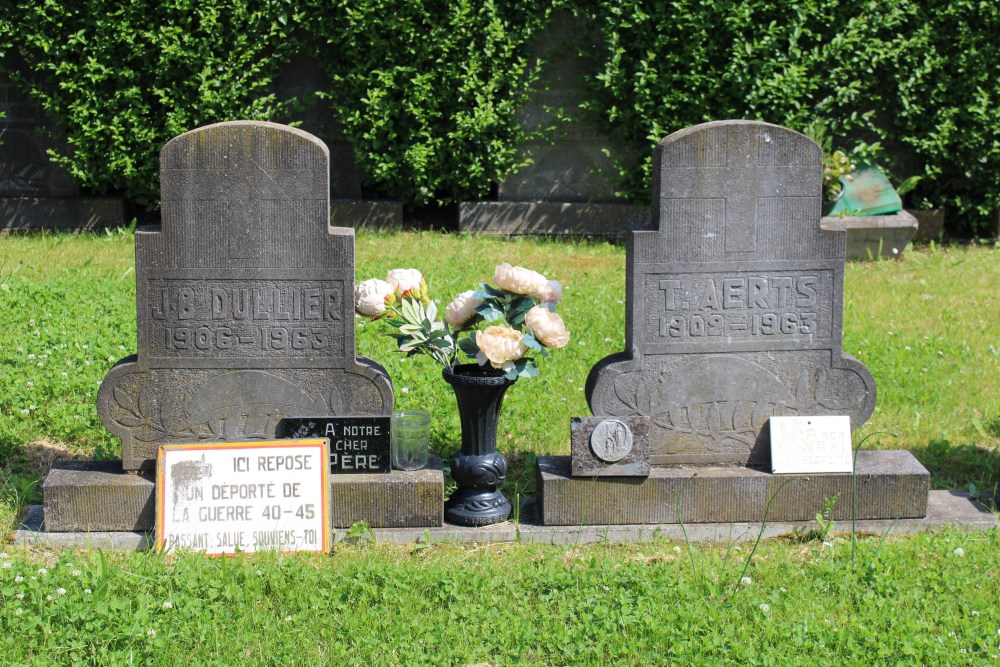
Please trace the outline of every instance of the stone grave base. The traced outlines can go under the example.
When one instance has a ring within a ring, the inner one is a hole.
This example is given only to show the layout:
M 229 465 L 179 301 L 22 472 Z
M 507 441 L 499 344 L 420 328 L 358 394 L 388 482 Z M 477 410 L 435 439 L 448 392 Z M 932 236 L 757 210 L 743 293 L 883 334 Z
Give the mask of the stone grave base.
M 126 225 L 124 200 L 120 198 L 92 198 L 84 197 L 62 198 L 0 197 L 0 231 L 26 231 L 43 229 L 73 231 L 86 230 L 99 230 Z
M 441 542 L 486 543 L 516 542 L 526 544 L 580 545 L 595 543 L 635 543 L 668 540 L 678 543 L 693 542 L 710 542 L 726 544 L 753 541 L 760 535 L 771 538 L 801 533 L 817 527 L 814 521 L 785 522 L 769 520 L 765 526 L 755 522 L 643 525 L 591 525 L 547 526 L 539 525 L 534 503 L 529 501 L 524 508 L 520 522 L 509 522 L 480 528 L 456 526 L 447 523 L 440 527 L 424 528 L 375 528 L 371 537 L 378 543 L 436 543 Z M 990 530 L 998 526 L 997 517 L 962 491 L 931 491 L 927 498 L 927 517 L 904 519 L 858 520 L 855 527 L 860 535 L 904 534 L 954 527 L 970 531 Z M 55 533 L 42 531 L 42 506 L 31 507 L 21 529 L 13 533 L 14 544 L 66 548 L 129 550 L 146 550 L 155 544 L 154 536 L 149 532 L 83 532 Z M 850 533 L 852 526 L 851 521 L 838 521 L 832 532 L 836 534 Z M 334 530 L 334 542 L 350 541 L 345 530 Z
M 617 238 L 623 237 L 627 227 L 649 227 L 649 206 L 620 203 L 498 201 L 494 202 L 461 202 L 459 212 L 459 230 L 464 231 L 502 235 L 584 235 Z
M 402 203 L 394 201 L 374 200 L 335 200 L 330 200 L 330 224 L 334 227 L 352 227 L 356 229 L 376 230 L 381 229 L 399 229 L 402 224 Z
M 739 466 L 707 465 L 690 465 L 654 468 L 648 477 L 572 477 L 570 457 L 538 457 L 537 483 L 541 524 L 567 526 L 592 525 L 706 523 L 810 521 L 823 507 L 825 499 L 839 495 L 830 517 L 841 522 L 852 518 L 852 474 L 796 474 L 776 475 Z M 857 519 L 884 519 L 926 517 L 930 475 L 908 450 L 893 451 L 861 451 L 856 459 Z
M 919 240 L 939 242 L 942 238 L 945 222 L 945 211 L 942 209 L 908 209 L 907 212 L 917 220 L 918 227 L 913 237 L 914 242 Z
M 45 528 L 49 533 L 88 532 L 150 531 L 155 529 L 155 482 L 152 476 L 124 473 L 119 461 L 65 461 L 56 463 L 43 484 Z M 330 475 L 331 524 L 335 528 L 346 528 L 358 521 L 366 521 L 374 528 L 392 528 L 441 526 L 443 521 L 444 479 L 440 459 L 432 456 L 427 468 L 419 471 L 370 474 Z
M 822 217 L 821 224 L 824 228 L 837 227 L 846 229 L 847 235 L 846 260 L 866 260 L 880 257 L 894 259 L 899 258 L 918 230 L 918 220 L 907 211 L 903 210 L 894 214 L 888 215 L 846 217 Z

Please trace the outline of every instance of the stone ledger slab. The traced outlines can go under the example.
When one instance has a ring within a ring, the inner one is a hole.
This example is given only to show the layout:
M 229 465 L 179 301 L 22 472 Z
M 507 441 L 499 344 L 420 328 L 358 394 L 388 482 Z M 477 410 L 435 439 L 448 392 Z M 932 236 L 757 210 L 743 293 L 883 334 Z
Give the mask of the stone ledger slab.
M 402 226 L 402 206 L 400 202 L 384 200 L 359 200 L 331 200 L 330 223 L 332 227 L 348 227 L 356 229 L 375 230 L 398 229 Z
M 842 229 L 846 231 L 847 242 L 846 249 L 846 260 L 867 260 L 881 258 L 897 259 L 901 257 L 906 247 L 914 237 L 918 230 L 918 219 L 904 209 L 892 215 L 829 217 L 822 218 L 823 229 Z
M 407 472 L 392 470 L 389 474 L 376 476 L 360 474 L 331 475 L 331 527 L 336 528 L 348 528 L 357 521 L 365 521 L 373 528 L 430 527 L 443 525 L 444 481 L 441 458 L 430 457 L 426 469 Z
M 597 525 L 762 522 L 769 502 L 768 522 L 809 521 L 823 508 L 824 500 L 840 493 L 831 515 L 837 521 L 851 519 L 852 476 L 848 474 L 776 475 L 740 466 L 696 465 L 657 467 L 645 478 L 602 477 L 584 478 L 570 476 L 570 457 L 538 457 L 537 478 L 541 522 L 545 525 Z M 861 451 L 857 459 L 857 518 L 861 520 L 926 517 L 930 475 L 909 451 L 893 451 Z
M 615 238 L 623 237 L 628 229 L 648 227 L 649 223 L 649 209 L 645 206 L 622 203 L 590 202 L 499 201 L 495 202 L 461 202 L 459 212 L 459 229 L 463 231 L 501 235 L 582 235 Z
M 99 230 L 123 226 L 125 222 L 125 204 L 122 198 L 100 198 L 88 197 L 66 198 L 16 197 L 0 197 L 0 232 L 27 231 L 42 229 L 53 229 L 69 231 L 86 230 Z
M 373 530 L 375 542 L 400 544 L 449 542 L 472 543 L 505 542 L 509 543 L 577 545 L 595 543 L 637 543 L 669 540 L 677 542 L 712 542 L 729 544 L 756 540 L 759 535 L 768 538 L 790 535 L 817 527 L 813 521 L 784 522 L 770 521 L 764 526 L 758 523 L 716 523 L 698 524 L 542 526 L 526 517 L 522 523 L 511 522 L 485 527 L 462 527 L 449 524 L 428 528 L 377 528 Z M 859 534 L 878 535 L 886 534 L 895 535 L 956 528 L 971 532 L 997 529 L 997 517 L 964 492 L 939 490 L 928 493 L 927 517 L 907 519 L 860 520 L 855 524 Z M 42 506 L 31 506 L 21 526 L 13 535 L 15 545 L 116 550 L 145 550 L 153 545 L 153 535 L 145 532 L 82 532 L 54 533 L 42 531 Z M 853 524 L 848 521 L 837 522 L 833 530 L 837 534 L 849 533 Z M 334 531 L 335 542 L 347 540 L 346 531 Z
M 151 476 L 123 473 L 120 462 L 90 461 L 57 462 L 43 484 L 45 528 L 49 532 L 96 532 L 149 531 L 155 528 L 155 483 Z M 443 525 L 444 478 L 440 459 L 432 456 L 426 469 L 410 472 L 393 471 L 386 475 L 330 475 L 331 526 L 345 529 L 358 521 L 366 521 L 375 528 L 429 527 Z

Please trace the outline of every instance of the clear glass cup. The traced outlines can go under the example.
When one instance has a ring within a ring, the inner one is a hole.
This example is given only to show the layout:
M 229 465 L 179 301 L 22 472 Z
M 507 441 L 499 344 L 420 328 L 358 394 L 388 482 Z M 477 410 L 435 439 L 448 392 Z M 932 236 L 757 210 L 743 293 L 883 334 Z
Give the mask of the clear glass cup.
M 414 410 L 406 410 L 393 413 L 391 423 L 391 437 L 390 442 L 392 467 L 399 470 L 410 471 L 421 469 L 427 465 L 429 449 L 429 429 L 430 417 L 426 412 Z

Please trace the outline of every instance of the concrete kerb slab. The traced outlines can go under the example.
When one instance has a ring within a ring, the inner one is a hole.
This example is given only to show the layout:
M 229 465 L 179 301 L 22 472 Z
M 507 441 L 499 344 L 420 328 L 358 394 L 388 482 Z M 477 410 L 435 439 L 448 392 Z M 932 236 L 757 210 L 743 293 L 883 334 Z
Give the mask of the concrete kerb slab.
M 755 540 L 761 531 L 760 523 L 724 523 L 592 526 L 541 526 L 532 519 L 518 523 L 510 522 L 481 528 L 463 527 L 449 524 L 430 528 L 395 528 L 373 529 L 371 533 L 376 543 L 508 543 L 566 545 L 601 543 L 636 543 L 663 540 L 678 542 L 731 543 Z M 998 528 L 998 517 L 963 491 L 930 491 L 927 517 L 918 519 L 857 521 L 857 530 L 860 534 L 883 535 L 918 533 L 952 527 L 974 532 Z M 42 506 L 32 506 L 21 528 L 13 533 L 13 543 L 21 545 L 85 549 L 102 549 L 124 551 L 149 549 L 154 541 L 152 533 L 134 532 L 47 533 L 42 530 Z M 781 537 L 815 527 L 812 521 L 766 523 L 763 528 L 763 538 Z M 848 534 L 851 529 L 851 521 L 838 521 L 834 530 L 836 534 Z M 346 530 L 334 532 L 334 543 L 348 542 Z M 531 514 L 532 508 L 526 507 L 525 516 Z

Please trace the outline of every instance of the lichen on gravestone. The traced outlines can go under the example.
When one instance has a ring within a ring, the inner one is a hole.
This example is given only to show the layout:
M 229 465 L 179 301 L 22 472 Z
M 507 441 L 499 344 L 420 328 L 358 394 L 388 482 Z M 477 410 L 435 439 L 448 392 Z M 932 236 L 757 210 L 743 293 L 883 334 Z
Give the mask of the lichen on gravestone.
M 107 375 L 98 394 L 98 411 L 105 426 L 122 440 L 123 467 L 127 470 L 152 468 L 160 444 L 181 442 L 271 439 L 281 417 L 308 415 L 390 415 L 394 401 L 388 376 L 379 364 L 355 354 L 353 306 L 354 230 L 329 227 L 329 152 L 323 143 L 306 132 L 267 122 L 237 121 L 206 126 L 176 137 L 164 146 L 160 153 L 162 226 L 140 228 L 136 233 L 138 352 L 118 362 Z
M 603 359 L 593 368 L 587 382 L 587 398 L 594 416 L 635 417 L 648 421 L 651 464 L 731 462 L 764 465 L 769 459 L 766 423 L 772 415 L 850 415 L 854 429 L 867 421 L 875 406 L 876 382 L 864 365 L 842 351 L 843 280 L 846 237 L 842 229 L 821 229 L 821 148 L 807 137 L 779 126 L 753 121 L 716 121 L 682 130 L 663 139 L 655 152 L 653 230 L 629 232 L 627 251 L 626 351 Z

